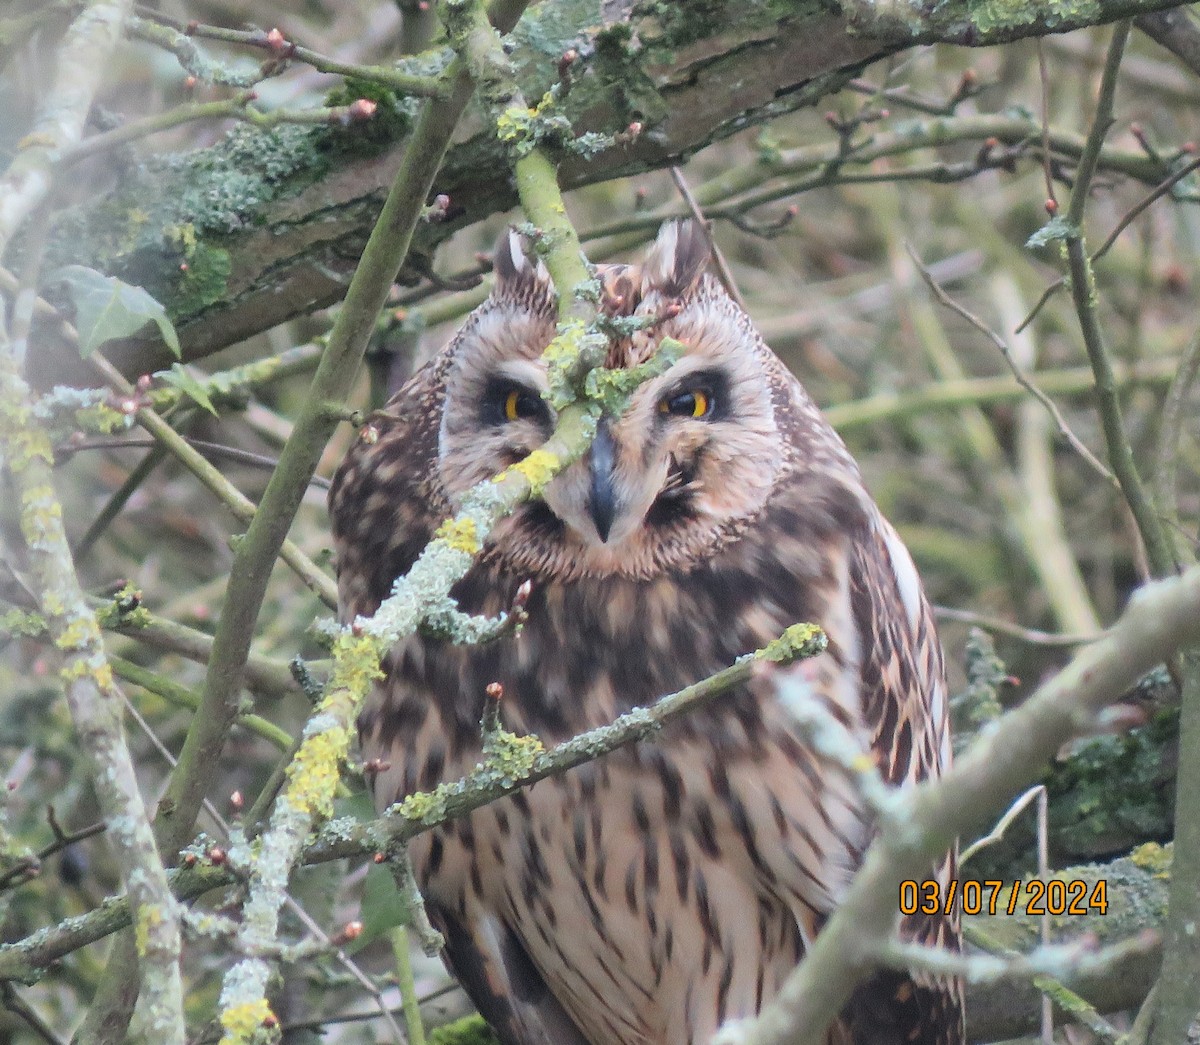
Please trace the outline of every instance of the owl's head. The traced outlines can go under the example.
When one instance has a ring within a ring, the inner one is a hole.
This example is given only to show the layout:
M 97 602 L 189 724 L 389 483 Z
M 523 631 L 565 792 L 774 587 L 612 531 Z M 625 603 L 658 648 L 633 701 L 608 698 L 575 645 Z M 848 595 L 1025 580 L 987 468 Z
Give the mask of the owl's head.
M 652 576 L 665 568 L 696 561 L 733 536 L 762 508 L 787 453 L 777 425 L 776 411 L 788 400 L 781 367 L 743 312 L 705 269 L 710 258 L 703 230 L 692 221 L 666 223 L 641 265 L 601 266 L 602 310 L 609 316 L 644 321 L 621 324 L 609 345 L 607 366 L 634 366 L 648 358 L 668 335 L 686 348 L 668 370 L 638 387 L 621 416 L 603 416 L 591 451 L 549 483 L 542 501 L 525 505 L 492 532 L 491 553 L 532 574 Z M 501 239 L 495 258 L 495 286 L 490 299 L 474 312 L 450 346 L 437 464 L 442 485 L 452 503 L 473 485 L 516 462 L 545 442 L 556 420 L 545 398 L 548 377 L 540 356 L 555 333 L 555 294 L 544 265 L 527 257 L 523 240 L 514 232 Z

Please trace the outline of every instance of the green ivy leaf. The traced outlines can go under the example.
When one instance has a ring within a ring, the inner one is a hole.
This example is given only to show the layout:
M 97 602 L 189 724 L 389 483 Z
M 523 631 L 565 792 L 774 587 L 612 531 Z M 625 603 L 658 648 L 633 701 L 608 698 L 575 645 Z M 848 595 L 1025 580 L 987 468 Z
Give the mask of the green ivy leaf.
M 138 331 L 151 322 L 156 324 L 164 341 L 176 357 L 182 355 L 178 338 L 163 306 L 145 290 L 81 265 L 68 265 L 54 271 L 49 279 L 64 284 L 75 307 L 80 353 L 86 359 L 100 346 L 110 340 L 126 337 Z
M 204 386 L 185 368 L 181 364 L 175 363 L 170 371 L 159 372 L 158 376 L 167 383 L 178 389 L 214 416 L 219 416 Z

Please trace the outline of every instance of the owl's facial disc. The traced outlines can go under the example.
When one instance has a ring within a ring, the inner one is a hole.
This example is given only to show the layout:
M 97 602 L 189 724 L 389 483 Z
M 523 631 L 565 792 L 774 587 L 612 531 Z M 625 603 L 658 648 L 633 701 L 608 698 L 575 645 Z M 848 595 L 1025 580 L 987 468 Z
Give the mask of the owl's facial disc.
M 636 544 L 674 538 L 690 527 L 720 525 L 761 501 L 761 476 L 773 470 L 752 447 L 758 422 L 770 427 L 772 418 L 760 415 L 761 404 L 745 393 L 751 383 L 710 358 L 694 355 L 636 392 L 623 416 L 602 418 L 589 453 L 550 484 L 544 495 L 546 505 L 584 548 L 601 556 L 618 553 Z

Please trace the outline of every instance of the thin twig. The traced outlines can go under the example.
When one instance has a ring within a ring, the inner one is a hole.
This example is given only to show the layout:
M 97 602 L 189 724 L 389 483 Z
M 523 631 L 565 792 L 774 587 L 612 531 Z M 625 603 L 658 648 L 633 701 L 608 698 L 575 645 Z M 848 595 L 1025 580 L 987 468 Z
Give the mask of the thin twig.
M 273 470 L 277 465 L 277 459 L 225 444 L 184 436 L 186 443 L 212 457 L 223 458 L 264 470 Z M 58 448 L 56 456 L 72 455 L 77 452 L 91 450 L 113 450 L 156 447 L 161 444 L 153 438 L 113 438 L 75 441 Z M 326 491 L 330 484 L 329 479 L 314 475 L 309 479 L 309 485 Z
M 1052 647 L 1066 647 L 1083 645 L 1097 641 L 1107 633 L 1099 632 L 1091 634 L 1071 634 L 1055 633 L 1029 628 L 991 616 L 955 608 L 938 605 L 933 608 L 937 618 L 966 623 L 1009 636 L 1031 644 Z
M 972 855 L 981 850 L 1002 840 L 1007 829 L 1026 808 L 1045 791 L 1044 785 L 1038 784 L 1026 791 L 1016 799 L 1004 814 L 996 823 L 989 833 L 973 842 L 960 854 L 958 864 L 960 868 L 967 863 Z
M 677 166 L 672 166 L 669 171 L 673 181 L 695 219 L 698 223 L 717 268 L 720 279 L 726 290 L 742 309 L 746 310 L 746 304 L 726 259 L 713 238 L 710 225 L 689 186 L 681 169 Z
M 21 996 L 11 982 L 4 982 L 0 987 L 5 1008 L 22 1019 L 40 1039 L 48 1045 L 66 1045 L 65 1039 L 61 1038 Z
M 986 337 L 995 345 L 1019 384 L 1044 406 L 1053 419 L 1060 433 L 1083 460 L 1115 489 L 1119 489 L 1119 485 L 1111 471 L 1101 463 L 1075 434 L 1054 401 L 1037 386 L 1017 363 L 1007 342 L 980 318 L 954 299 L 935 281 L 911 244 L 906 244 L 907 250 L 922 278 L 940 304 L 957 314 Z
M 1041 90 L 1040 96 L 1041 106 L 1041 129 L 1042 151 L 1041 157 L 1046 193 L 1047 205 L 1053 204 L 1053 209 L 1057 209 L 1051 163 L 1049 116 L 1049 79 L 1043 41 L 1039 38 L 1036 42 Z
M 301 61 L 322 72 L 376 82 L 407 96 L 436 98 L 444 96 L 446 85 L 441 77 L 414 75 L 391 66 L 366 65 L 347 63 L 325 56 L 286 39 L 278 29 L 245 31 L 193 24 L 184 26 L 155 12 L 152 20 L 135 17 L 128 18 L 127 28 L 130 34 L 173 53 L 187 71 L 199 79 L 245 88 L 280 71 L 292 60 Z M 268 57 L 260 69 L 241 78 L 222 74 L 220 66 L 203 54 L 193 41 L 195 36 L 248 46 L 267 51 Z
M 1127 211 L 1117 223 L 1104 242 L 1091 256 L 1090 260 L 1094 263 L 1108 252 L 1125 229 L 1143 212 L 1156 201 L 1168 193 L 1176 184 L 1195 171 L 1200 168 L 1200 159 L 1195 159 L 1168 177 Z M 1015 329 L 1016 334 L 1022 332 L 1033 320 L 1054 293 L 1066 284 L 1066 278 L 1061 276 L 1047 286 L 1032 309 Z

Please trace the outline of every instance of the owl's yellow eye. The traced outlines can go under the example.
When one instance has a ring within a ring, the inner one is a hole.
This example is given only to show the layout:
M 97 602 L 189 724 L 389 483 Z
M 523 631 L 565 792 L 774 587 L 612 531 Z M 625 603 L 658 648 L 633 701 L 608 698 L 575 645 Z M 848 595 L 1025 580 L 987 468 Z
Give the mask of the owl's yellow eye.
M 502 387 L 492 394 L 495 397 L 488 400 L 494 423 L 515 422 L 519 420 L 531 420 L 542 421 L 546 416 L 545 405 L 537 393 L 523 386 L 511 386 L 506 389 Z
M 672 396 L 661 401 L 659 405 L 660 412 L 674 416 L 701 419 L 710 413 L 712 406 L 710 395 L 707 391 L 698 388 Z

